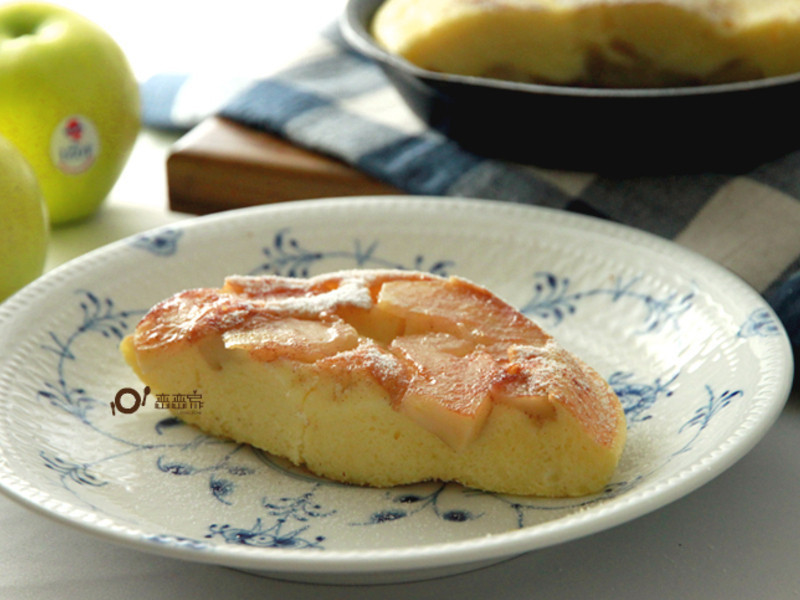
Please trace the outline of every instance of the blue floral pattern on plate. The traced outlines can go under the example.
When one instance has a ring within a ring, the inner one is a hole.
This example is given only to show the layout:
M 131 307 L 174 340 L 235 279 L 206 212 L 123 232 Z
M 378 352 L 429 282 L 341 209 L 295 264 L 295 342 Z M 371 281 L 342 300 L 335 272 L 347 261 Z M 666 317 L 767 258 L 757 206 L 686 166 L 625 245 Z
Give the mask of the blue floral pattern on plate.
M 614 276 L 612 286 L 571 291 L 569 277 L 537 272 L 534 296 L 520 308 L 526 313 L 557 325 L 576 313 L 583 300 L 602 296 L 613 302 L 628 300 L 644 305 L 646 311 L 639 332 L 654 332 L 669 323 L 678 328 L 680 317 L 692 309 L 693 292 L 672 292 L 661 298 L 642 289 L 639 276 L 625 281 Z M 261 501 L 264 511 L 250 528 L 216 523 L 208 526 L 207 539 L 218 535 L 228 543 L 268 547 L 324 549 L 325 534 L 307 537 L 315 522 L 336 515 L 336 509 L 326 510 L 313 499 L 316 491 L 324 485 L 341 485 L 303 474 L 301 478 L 310 481 L 309 488 L 297 496 L 286 496 L 271 500 L 265 497 Z M 42 347 L 57 354 L 56 383 L 46 381 L 39 395 L 92 427 L 86 415 L 89 406 L 103 402 L 85 396 L 85 391 L 68 383 L 64 375 L 64 360 L 80 360 L 72 351 L 72 344 L 83 334 L 96 333 L 119 342 L 127 331 L 132 317 L 144 314 L 144 309 L 119 311 L 111 298 L 100 299 L 94 292 L 79 290 L 82 318 L 75 331 L 63 342 L 54 331 L 49 334 L 54 344 Z M 380 256 L 378 242 L 363 243 L 359 238 L 352 241 L 353 252 L 311 250 L 286 228 L 274 234 L 272 245 L 262 250 L 272 260 L 251 271 L 294 277 L 311 275 L 315 263 L 332 257 L 353 260 L 356 267 L 410 268 L 417 269 L 429 262 L 433 272 L 446 277 L 448 268 L 457 267 L 457 261 L 450 259 L 427 260 L 419 254 L 411 265 L 398 264 Z M 453 485 L 430 484 L 424 491 L 385 492 L 388 506 L 370 513 L 365 521 L 350 524 L 363 527 L 412 518 L 424 512 L 454 523 L 470 521 L 484 516 L 462 506 L 440 507 L 440 497 L 447 491 L 452 495 L 459 493 L 468 498 L 482 494 L 499 500 L 496 507 L 514 511 L 518 528 L 526 527 L 525 513 L 536 510 L 553 510 L 550 504 L 508 499 Z M 258 470 L 252 467 L 229 465 L 230 458 L 245 447 L 233 444 L 220 447 L 222 457 L 217 464 L 200 468 L 191 463 L 191 459 L 181 462 L 169 461 L 160 453 L 154 467 L 162 472 L 180 477 L 199 476 L 207 480 L 209 495 L 219 502 L 230 506 L 237 484 L 234 477 L 258 476 Z M 635 373 L 615 372 L 608 379 L 620 398 L 631 425 L 648 420 L 656 403 L 670 397 L 680 375 L 648 381 L 637 380 Z M 694 436 L 672 456 L 686 453 L 718 412 L 745 394 L 742 390 L 727 391 L 717 397 L 707 385 L 708 401 L 699 406 L 690 419 L 679 426 L 677 434 L 694 427 Z M 72 464 L 61 458 L 43 455 L 43 459 L 49 468 L 59 471 L 72 483 L 91 486 L 106 485 L 91 473 L 92 464 Z M 630 489 L 630 483 L 617 481 L 592 499 L 558 502 L 557 509 L 580 507 L 613 497 Z M 287 473 L 302 473 L 301 469 L 279 464 L 261 452 L 262 463 Z M 162 436 L 168 428 L 183 426 L 179 420 L 170 417 L 156 423 L 156 428 Z M 160 452 L 171 444 L 144 445 L 128 440 L 130 446 L 144 452 Z M 113 455 L 100 460 L 114 460 Z
M 146 251 L 158 256 L 166 257 L 174 255 L 178 249 L 178 243 L 183 233 L 182 229 L 170 228 L 165 228 L 135 236 L 131 241 L 132 246 Z
M 25 419 L 0 407 L 0 416 L 15 427 L 0 425 L 0 446 L 10 466 L 24 463 L 38 485 L 78 511 L 136 527 L 130 537 L 177 553 L 213 551 L 221 564 L 241 565 L 240 552 L 269 552 L 258 558 L 271 573 L 269 553 L 293 553 L 310 563 L 300 574 L 315 570 L 313 556 L 363 551 L 374 557 L 385 548 L 427 548 L 467 543 L 476 547 L 514 532 L 531 537 L 529 548 L 535 548 L 541 527 L 562 527 L 564 539 L 587 532 L 585 524 L 661 492 L 665 481 L 688 476 L 695 461 L 718 452 L 720 442 L 741 427 L 742 416 L 764 403 L 764 382 L 757 375 L 719 366 L 748 363 L 783 360 L 783 332 L 762 300 L 704 264 L 693 264 L 683 254 L 655 276 L 651 264 L 666 260 L 662 246 L 654 256 L 639 257 L 653 242 L 626 231 L 638 252 L 618 251 L 620 231 L 612 225 L 518 207 L 487 213 L 483 202 L 379 201 L 314 202 L 302 208 L 273 208 L 211 219 L 196 227 L 163 229 L 137 237 L 102 264 L 77 265 L 70 289 L 59 281 L 57 294 L 43 294 L 32 322 L 35 331 L 0 373 L 0 388 Z M 403 268 L 466 276 L 509 293 L 520 309 L 569 343 L 582 348 L 620 396 L 628 420 L 630 441 L 617 475 L 602 493 L 579 499 L 535 499 L 490 494 L 434 481 L 387 490 L 360 488 L 323 480 L 281 459 L 250 448 L 200 434 L 163 411 L 122 362 L 116 346 L 150 305 L 182 288 L 218 284 L 222 276 L 236 271 L 301 276 L 340 268 Z M 54 431 L 45 440 L 10 447 L 9 434 L 18 439 L 35 418 Z M 582 240 L 586 230 L 608 236 L 594 242 L 604 248 L 562 252 L 564 236 Z M 115 412 L 115 393 L 123 390 L 142 405 L 133 415 Z M 30 353 L 37 356 L 36 367 L 20 386 L 12 374 Z M 135 252 L 143 276 L 113 271 L 115 262 L 125 260 Z M 495 236 L 483 233 L 492 218 L 503 224 L 503 232 Z M 506 259 L 498 249 L 518 248 L 525 261 Z M 585 330 L 614 349 L 586 344 Z M 0 484 L 15 489 L 0 469 Z M 351 557 L 341 563 L 354 569 Z M 436 567 L 435 559 L 419 565 Z

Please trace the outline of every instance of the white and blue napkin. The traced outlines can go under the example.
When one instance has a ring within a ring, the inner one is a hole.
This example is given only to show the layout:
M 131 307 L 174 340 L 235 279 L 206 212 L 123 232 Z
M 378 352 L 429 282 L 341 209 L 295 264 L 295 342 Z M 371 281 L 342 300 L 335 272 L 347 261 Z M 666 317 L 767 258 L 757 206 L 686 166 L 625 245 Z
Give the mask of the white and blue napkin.
M 347 48 L 335 29 L 330 29 L 304 54 L 277 72 L 253 79 L 224 81 L 201 75 L 158 75 L 142 84 L 143 114 L 146 126 L 186 130 L 213 113 L 280 136 L 298 145 L 337 158 L 410 194 L 496 199 L 562 209 L 597 216 L 654 233 L 700 253 L 731 270 L 764 295 L 780 317 L 796 349 L 800 349 L 800 150 L 741 174 L 708 173 L 664 176 L 614 177 L 601 174 L 554 171 L 490 159 L 466 151 L 436 131 L 429 129 L 411 113 L 377 65 Z

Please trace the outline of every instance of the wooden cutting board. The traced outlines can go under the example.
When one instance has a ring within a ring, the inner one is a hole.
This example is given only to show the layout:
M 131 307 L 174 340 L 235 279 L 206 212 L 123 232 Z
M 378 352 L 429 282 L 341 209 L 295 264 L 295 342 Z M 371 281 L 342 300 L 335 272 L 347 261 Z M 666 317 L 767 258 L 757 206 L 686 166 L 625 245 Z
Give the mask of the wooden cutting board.
M 279 138 L 218 117 L 212 117 L 201 123 L 177 142 L 171 150 L 167 160 L 167 179 L 170 209 L 199 215 L 230 209 L 286 201 L 326 197 L 397 194 L 402 192 L 338 161 L 297 147 Z

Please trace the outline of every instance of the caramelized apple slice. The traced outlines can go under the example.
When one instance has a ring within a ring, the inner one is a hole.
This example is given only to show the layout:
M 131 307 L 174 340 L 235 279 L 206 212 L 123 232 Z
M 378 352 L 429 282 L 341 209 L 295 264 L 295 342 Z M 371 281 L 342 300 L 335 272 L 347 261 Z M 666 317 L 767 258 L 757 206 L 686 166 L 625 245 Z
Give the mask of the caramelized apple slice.
M 357 347 L 359 335 L 353 327 L 338 319 L 328 322 L 288 317 L 262 319 L 248 323 L 247 327 L 226 331 L 222 336 L 226 348 L 239 348 L 247 350 L 254 359 L 266 362 L 281 358 L 308 362 L 312 362 Z
M 436 333 L 432 334 L 399 337 L 393 341 L 390 348 L 407 362 L 411 376 L 407 389 L 400 402 L 399 410 L 423 427 L 433 433 L 455 450 L 463 449 L 478 435 L 491 411 L 491 390 L 502 374 L 495 360 L 483 351 L 477 350 L 472 342 L 446 334 Z
M 593 369 L 584 364 L 554 341 L 550 340 L 543 346 L 512 346 L 507 350 L 510 362 L 506 370 L 510 375 L 494 391 L 494 400 L 516 406 L 532 416 L 539 418 L 551 417 L 552 403 L 560 404 L 575 417 L 598 444 L 607 446 L 612 444 L 618 428 L 618 420 L 623 418 L 618 410 L 619 400 L 600 375 Z M 597 415 L 609 415 L 607 419 L 598 419 Z
M 361 339 L 357 347 L 336 354 L 317 361 L 316 366 L 323 370 L 336 370 L 348 372 L 364 370 L 387 392 L 393 408 L 398 408 L 408 388 L 411 375 L 407 362 L 393 353 L 388 349 L 368 339 Z
M 244 303 L 235 297 L 210 289 L 197 289 L 182 292 L 158 304 L 146 314 L 137 327 L 135 335 L 137 349 L 144 351 L 161 347 L 190 345 L 213 332 L 238 326 L 257 312 L 254 306 L 248 303 Z
M 486 344 L 493 342 L 515 342 L 531 344 L 544 344 L 549 337 L 540 328 L 514 308 L 483 288 L 460 278 L 452 277 L 448 279 L 424 281 L 389 281 L 383 285 L 378 296 L 378 306 L 387 312 L 406 319 L 406 335 L 430 332 L 444 332 Z
M 396 337 L 402 334 L 405 328 L 404 320 L 387 312 L 376 305 L 368 309 L 355 306 L 341 306 L 336 311 L 336 315 L 352 326 L 363 336 L 383 345 L 387 345 Z
M 238 295 L 249 298 L 274 299 L 303 296 L 308 293 L 308 280 L 302 279 L 276 276 L 266 277 L 233 275 L 226 278 L 222 290 L 224 292 Z

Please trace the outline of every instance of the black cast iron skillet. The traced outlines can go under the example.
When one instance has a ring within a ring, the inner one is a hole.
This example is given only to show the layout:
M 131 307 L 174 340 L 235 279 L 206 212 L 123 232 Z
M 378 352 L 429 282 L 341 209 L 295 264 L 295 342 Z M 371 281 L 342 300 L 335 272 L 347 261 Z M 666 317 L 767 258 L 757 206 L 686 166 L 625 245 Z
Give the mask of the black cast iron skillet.
M 357 51 L 377 62 L 414 112 L 427 123 L 471 151 L 488 156 L 556 168 L 625 173 L 652 173 L 698 171 L 743 171 L 800 148 L 800 74 L 731 84 L 661 89 L 605 89 L 527 84 L 425 71 L 381 49 L 368 32 L 372 16 L 383 0 L 349 0 L 340 22 L 343 37 Z

